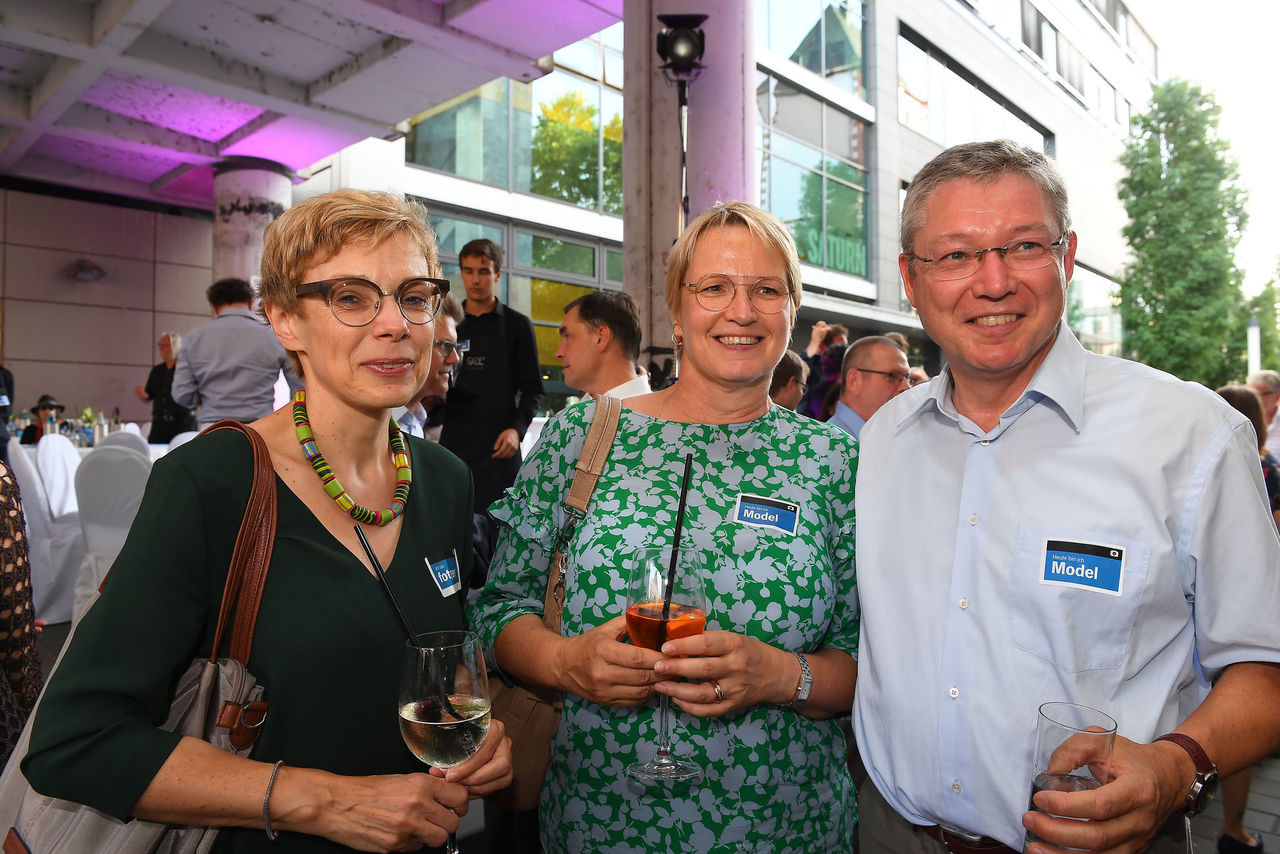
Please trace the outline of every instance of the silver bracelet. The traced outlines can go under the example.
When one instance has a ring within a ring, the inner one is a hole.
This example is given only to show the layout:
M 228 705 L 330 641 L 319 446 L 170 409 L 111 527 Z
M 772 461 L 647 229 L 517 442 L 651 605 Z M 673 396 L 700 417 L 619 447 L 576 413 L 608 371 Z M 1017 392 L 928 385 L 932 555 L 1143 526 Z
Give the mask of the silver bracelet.
M 271 841 L 276 841 L 278 837 L 278 833 L 272 829 L 270 814 L 270 800 L 274 785 L 279 771 L 285 760 L 280 760 L 275 763 L 266 788 L 263 801 L 263 815 L 264 827 L 267 838 Z

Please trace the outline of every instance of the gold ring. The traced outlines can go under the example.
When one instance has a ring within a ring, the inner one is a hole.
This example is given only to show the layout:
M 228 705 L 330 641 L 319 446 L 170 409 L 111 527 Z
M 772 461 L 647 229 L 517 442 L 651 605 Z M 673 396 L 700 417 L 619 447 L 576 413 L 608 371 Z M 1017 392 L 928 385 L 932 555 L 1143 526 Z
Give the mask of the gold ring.
M 715 692 L 717 702 L 724 702 L 724 695 L 721 687 L 718 681 L 713 680 L 711 684 Z

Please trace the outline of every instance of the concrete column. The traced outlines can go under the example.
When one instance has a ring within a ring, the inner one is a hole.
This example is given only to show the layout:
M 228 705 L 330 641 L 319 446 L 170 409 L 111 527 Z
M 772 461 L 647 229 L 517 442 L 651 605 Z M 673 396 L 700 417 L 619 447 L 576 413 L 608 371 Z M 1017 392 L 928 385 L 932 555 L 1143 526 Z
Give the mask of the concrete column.
M 624 7 L 624 126 L 623 159 L 624 181 L 624 290 L 638 301 L 644 338 L 642 360 L 662 372 L 671 358 L 671 320 L 664 295 L 667 253 L 676 239 L 680 204 L 680 134 L 677 89 L 664 80 L 655 36 L 662 27 L 657 14 L 708 14 L 702 27 L 706 38 L 703 73 L 689 88 L 687 178 L 691 219 L 717 201 L 744 200 L 759 203 L 755 161 L 755 75 L 753 5 L 739 0 L 628 0 Z
M 286 166 L 267 160 L 247 157 L 232 157 L 217 164 L 214 171 L 213 282 L 230 276 L 251 280 L 259 274 L 265 227 L 292 205 L 292 173 Z

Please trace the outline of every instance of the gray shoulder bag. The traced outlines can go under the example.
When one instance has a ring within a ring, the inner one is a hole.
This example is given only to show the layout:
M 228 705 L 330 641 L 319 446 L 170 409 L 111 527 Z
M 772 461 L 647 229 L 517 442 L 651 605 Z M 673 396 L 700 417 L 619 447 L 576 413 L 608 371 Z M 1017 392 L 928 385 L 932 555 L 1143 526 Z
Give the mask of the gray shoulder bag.
M 233 551 L 210 657 L 195 659 L 178 682 L 167 719 L 160 729 L 203 739 L 227 751 L 247 756 L 256 742 L 268 711 L 263 688 L 247 670 L 256 618 L 274 542 L 277 521 L 275 476 L 265 442 L 255 430 L 233 421 L 220 421 L 204 432 L 229 428 L 244 433 L 253 447 L 254 469 L 249 499 Z M 0 780 L 0 826 L 8 828 L 3 844 L 3 854 L 95 852 L 99 854 L 203 854 L 213 847 L 219 828 L 169 825 L 141 820 L 123 822 L 84 805 L 40 795 L 25 780 L 18 765 L 28 750 L 31 731 L 39 706 L 39 701 Z M 234 617 L 229 658 L 216 658 L 224 631 Z M 73 640 L 68 636 L 63 652 Z

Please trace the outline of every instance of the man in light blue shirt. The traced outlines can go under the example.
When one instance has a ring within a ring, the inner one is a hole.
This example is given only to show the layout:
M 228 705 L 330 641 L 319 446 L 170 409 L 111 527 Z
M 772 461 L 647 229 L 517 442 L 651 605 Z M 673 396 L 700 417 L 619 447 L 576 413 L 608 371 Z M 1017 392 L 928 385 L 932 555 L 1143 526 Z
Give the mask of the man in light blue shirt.
M 303 387 L 289 356 L 271 328 L 251 311 L 252 288 L 244 279 L 229 278 L 216 281 L 206 292 L 215 317 L 186 335 L 175 368 L 171 395 L 178 404 L 189 407 L 199 407 L 198 418 L 201 428 L 223 419 L 252 422 L 274 411 L 274 386 L 282 370 L 292 392 Z
M 858 440 L 865 422 L 886 403 L 894 397 L 909 388 L 909 367 L 905 352 L 891 339 L 883 336 L 864 336 L 849 346 L 842 361 L 842 391 L 835 410 L 829 422 L 837 425 Z
M 965 845 L 1022 847 L 1027 829 L 1054 845 L 1107 852 L 1186 851 L 1181 811 L 1203 808 L 1216 771 L 1225 776 L 1254 764 L 1280 742 L 1280 544 L 1268 509 L 1251 426 L 1209 391 L 1141 365 L 1086 352 L 1061 320 L 1077 247 L 1061 178 L 1043 153 L 1006 141 L 956 146 L 929 162 L 910 184 L 902 215 L 900 267 L 908 296 L 948 363 L 940 376 L 891 400 L 862 432 L 856 503 L 861 632 L 853 727 L 869 777 L 860 797 L 860 841 L 863 854 L 965 850 Z M 1091 792 L 1040 792 L 1027 813 L 1038 705 L 1063 700 L 1094 706 L 1119 720 L 1112 766 L 1095 769 L 1105 783 Z M 1025 850 L 1041 854 L 1057 849 L 1036 841 Z M 903 536 L 906 518 L 921 536 Z

